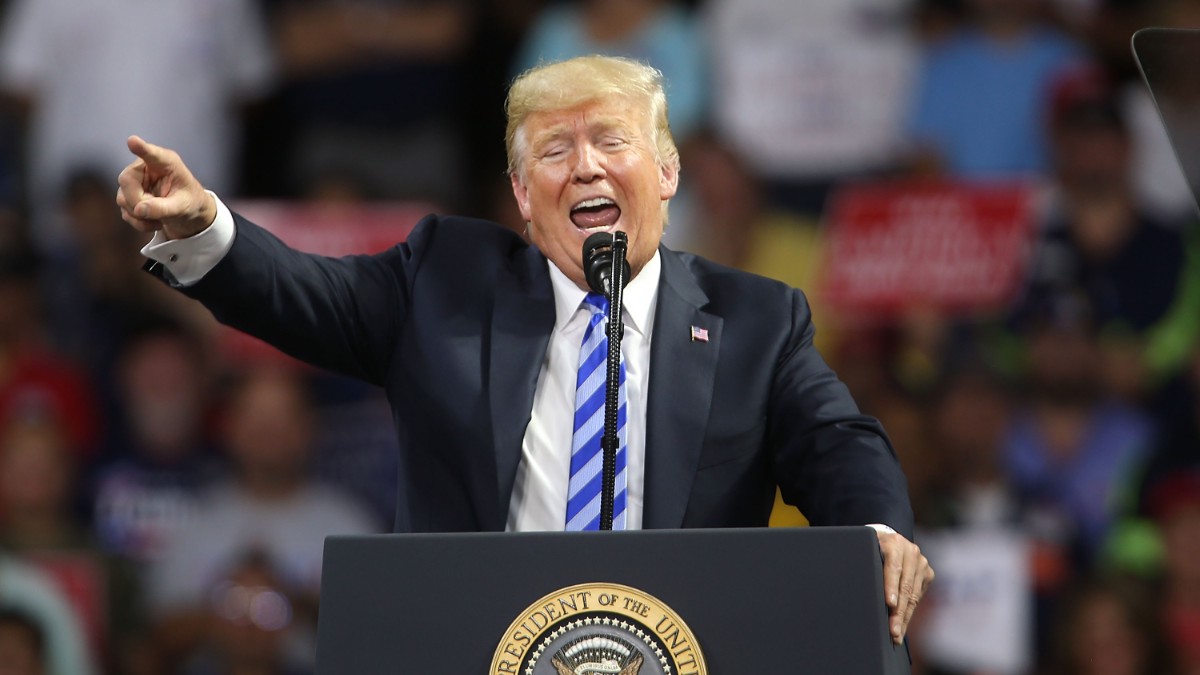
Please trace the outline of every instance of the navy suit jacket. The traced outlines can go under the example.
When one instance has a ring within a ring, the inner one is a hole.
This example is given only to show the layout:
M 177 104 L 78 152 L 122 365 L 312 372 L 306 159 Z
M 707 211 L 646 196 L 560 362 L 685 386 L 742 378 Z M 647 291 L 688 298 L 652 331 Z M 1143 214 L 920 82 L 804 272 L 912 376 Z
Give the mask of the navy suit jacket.
M 403 243 L 381 254 L 333 259 L 297 252 L 236 214 L 237 236 L 229 254 L 199 282 L 181 290 L 204 303 L 220 321 L 261 338 L 302 360 L 379 384 L 387 390 L 402 450 L 395 528 L 399 532 L 504 530 L 536 384 L 556 317 L 546 258 L 521 238 L 494 223 L 466 218 L 427 216 Z M 646 425 L 644 528 L 763 526 L 768 520 L 776 487 L 816 525 L 887 524 L 911 538 L 912 518 L 905 482 L 892 448 L 877 421 L 860 413 L 846 389 L 814 349 L 810 310 L 801 291 L 663 247 L 660 285 L 652 337 Z M 692 341 L 691 326 L 708 329 L 708 341 Z M 160 264 L 148 269 L 170 280 Z

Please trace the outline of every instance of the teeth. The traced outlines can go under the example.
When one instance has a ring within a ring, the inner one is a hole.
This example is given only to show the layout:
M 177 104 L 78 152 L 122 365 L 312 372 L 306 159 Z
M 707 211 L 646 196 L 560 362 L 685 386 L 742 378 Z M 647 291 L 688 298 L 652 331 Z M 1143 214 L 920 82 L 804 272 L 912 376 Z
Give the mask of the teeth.
M 572 210 L 610 205 L 615 206 L 615 202 L 609 198 L 603 197 L 595 197 L 581 202 L 574 206 Z

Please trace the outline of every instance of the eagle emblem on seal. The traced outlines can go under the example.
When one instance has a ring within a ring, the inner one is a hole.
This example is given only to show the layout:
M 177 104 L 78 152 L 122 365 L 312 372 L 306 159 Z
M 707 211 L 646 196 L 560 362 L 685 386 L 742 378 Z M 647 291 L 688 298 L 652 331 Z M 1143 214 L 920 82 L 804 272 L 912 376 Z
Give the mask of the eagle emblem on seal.
M 558 675 L 638 675 L 645 658 L 632 644 L 614 636 L 604 635 L 591 635 L 579 638 L 565 645 L 554 655 L 552 662 Z

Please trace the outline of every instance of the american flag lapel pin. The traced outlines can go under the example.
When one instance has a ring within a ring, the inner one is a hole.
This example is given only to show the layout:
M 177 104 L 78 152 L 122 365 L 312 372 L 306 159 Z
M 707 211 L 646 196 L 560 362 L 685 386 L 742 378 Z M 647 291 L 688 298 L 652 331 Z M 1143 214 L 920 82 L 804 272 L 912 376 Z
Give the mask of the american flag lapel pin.
M 708 342 L 709 338 L 709 334 L 707 329 L 692 325 L 690 328 L 690 337 L 692 342 Z

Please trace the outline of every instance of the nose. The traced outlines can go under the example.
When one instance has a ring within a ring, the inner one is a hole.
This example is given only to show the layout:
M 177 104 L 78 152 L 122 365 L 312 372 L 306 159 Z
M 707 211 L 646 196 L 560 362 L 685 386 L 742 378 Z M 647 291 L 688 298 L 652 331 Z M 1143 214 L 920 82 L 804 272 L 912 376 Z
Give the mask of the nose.
M 587 183 L 605 176 L 605 172 L 599 151 L 590 143 L 584 143 L 579 146 L 573 171 L 573 179 L 579 182 Z

